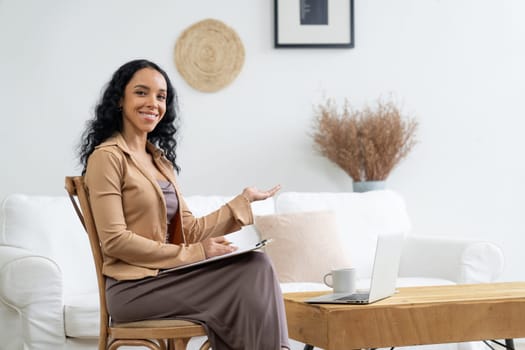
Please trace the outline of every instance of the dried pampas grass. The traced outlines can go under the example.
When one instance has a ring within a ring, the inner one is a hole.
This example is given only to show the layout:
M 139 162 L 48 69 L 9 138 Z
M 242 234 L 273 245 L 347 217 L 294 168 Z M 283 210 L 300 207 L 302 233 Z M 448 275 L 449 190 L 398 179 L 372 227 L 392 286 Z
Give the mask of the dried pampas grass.
M 333 100 L 329 99 L 323 104 L 319 105 L 316 109 L 313 137 L 315 149 L 321 154 L 340 167 L 355 181 L 381 181 L 386 179 L 392 170 L 412 149 L 415 144 L 415 134 L 418 124 L 413 118 L 404 118 L 400 110 L 394 102 L 378 100 L 374 107 L 367 106 L 361 110 L 355 110 L 346 100 L 341 113 Z

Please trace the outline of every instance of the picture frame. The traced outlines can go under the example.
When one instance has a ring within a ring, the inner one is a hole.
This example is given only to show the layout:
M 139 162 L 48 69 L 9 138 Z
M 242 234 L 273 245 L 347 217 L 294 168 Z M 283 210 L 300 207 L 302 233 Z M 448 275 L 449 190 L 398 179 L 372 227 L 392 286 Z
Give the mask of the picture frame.
M 355 46 L 354 37 L 354 0 L 274 0 L 274 44 L 275 48 L 352 48 Z

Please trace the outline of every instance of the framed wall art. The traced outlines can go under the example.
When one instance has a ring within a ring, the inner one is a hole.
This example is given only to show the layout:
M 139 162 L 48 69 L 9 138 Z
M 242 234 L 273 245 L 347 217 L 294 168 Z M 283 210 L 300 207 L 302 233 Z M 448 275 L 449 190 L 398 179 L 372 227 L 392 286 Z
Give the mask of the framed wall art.
M 275 31 L 274 44 L 276 48 L 354 48 L 354 0 L 274 0 L 274 29 Z

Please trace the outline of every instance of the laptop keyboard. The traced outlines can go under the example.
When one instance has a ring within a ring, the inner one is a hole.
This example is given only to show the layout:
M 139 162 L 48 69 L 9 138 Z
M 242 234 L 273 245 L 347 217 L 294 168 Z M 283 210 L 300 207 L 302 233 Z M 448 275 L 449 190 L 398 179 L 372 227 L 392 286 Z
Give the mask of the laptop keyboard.
M 355 293 L 357 294 L 353 294 L 341 297 L 336 299 L 338 301 L 367 301 L 369 297 L 369 294 L 367 293 Z

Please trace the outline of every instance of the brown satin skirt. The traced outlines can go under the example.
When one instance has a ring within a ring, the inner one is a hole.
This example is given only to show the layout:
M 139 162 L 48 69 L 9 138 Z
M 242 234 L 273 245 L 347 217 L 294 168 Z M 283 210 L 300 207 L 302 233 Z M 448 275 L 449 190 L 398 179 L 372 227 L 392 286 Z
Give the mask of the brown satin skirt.
M 140 280 L 118 281 L 107 277 L 106 293 L 109 314 L 115 322 L 127 322 L 151 319 L 185 319 L 203 324 L 207 331 L 212 350 L 276 350 L 282 347 L 290 348 L 282 294 L 272 265 L 266 254 L 261 252 L 251 252 L 244 254 L 202 265 L 145 278 Z

